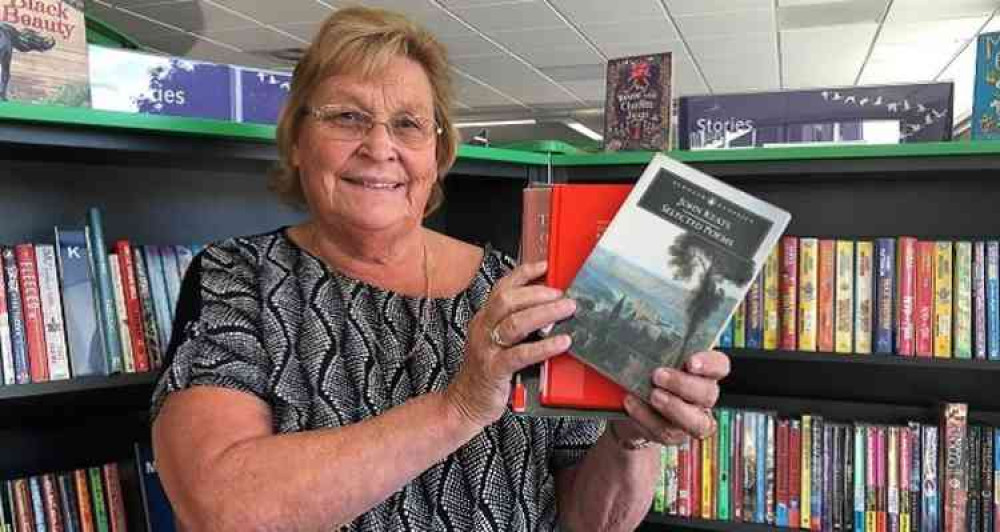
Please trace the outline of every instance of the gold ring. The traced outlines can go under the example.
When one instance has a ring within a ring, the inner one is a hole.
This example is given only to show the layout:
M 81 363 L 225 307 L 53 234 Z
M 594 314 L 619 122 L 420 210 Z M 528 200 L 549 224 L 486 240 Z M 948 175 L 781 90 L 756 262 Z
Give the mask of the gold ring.
M 511 348 L 514 344 L 504 342 L 499 333 L 499 322 L 491 329 L 490 338 L 493 343 L 498 346 L 504 349 Z

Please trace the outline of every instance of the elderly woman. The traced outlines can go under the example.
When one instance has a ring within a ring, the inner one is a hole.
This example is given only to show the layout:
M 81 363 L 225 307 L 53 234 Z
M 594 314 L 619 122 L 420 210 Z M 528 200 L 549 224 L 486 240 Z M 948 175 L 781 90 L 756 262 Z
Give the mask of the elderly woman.
M 518 265 L 495 250 L 475 247 L 422 227 L 423 217 L 442 201 L 441 180 L 456 157 L 457 137 L 448 112 L 452 104 L 445 51 L 431 35 L 396 14 L 356 7 L 336 12 L 328 19 L 295 71 L 293 86 L 277 134 L 283 170 L 275 185 L 282 195 L 305 206 L 310 217 L 300 225 L 211 245 L 198 256 L 186 278 L 167 366 L 155 392 L 153 436 L 160 474 L 180 522 L 189 530 L 330 530 L 338 525 L 354 530 L 633 530 L 647 512 L 659 466 L 659 449 L 649 443 L 675 440 L 685 433 L 704 437 L 715 428 L 708 411 L 718 395 L 717 381 L 729 371 L 726 357 L 716 352 L 697 353 L 684 371 L 661 369 L 652 378 L 657 387 L 650 404 L 631 398 L 626 405 L 630 418 L 605 424 L 599 421 L 516 417 L 506 408 L 512 373 L 570 348 L 566 335 L 526 342 L 530 333 L 573 314 L 575 303 L 556 290 L 531 283 L 544 273 L 545 264 Z

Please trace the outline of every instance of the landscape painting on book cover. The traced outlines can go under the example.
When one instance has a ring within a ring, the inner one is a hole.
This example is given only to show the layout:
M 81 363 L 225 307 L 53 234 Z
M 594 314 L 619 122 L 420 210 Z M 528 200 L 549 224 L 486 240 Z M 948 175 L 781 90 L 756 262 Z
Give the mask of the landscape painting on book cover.
M 638 188 L 620 210 L 572 282 L 567 294 L 579 303 L 575 317 L 556 326 L 554 333 L 568 332 L 573 338 L 571 353 L 621 385 L 648 398 L 651 373 L 658 367 L 679 367 L 688 355 L 711 347 L 759 268 L 761 249 L 765 258 L 787 223 L 787 213 L 769 206 L 777 216 L 765 216 L 742 206 L 713 191 L 665 170 L 659 170 L 643 191 Z

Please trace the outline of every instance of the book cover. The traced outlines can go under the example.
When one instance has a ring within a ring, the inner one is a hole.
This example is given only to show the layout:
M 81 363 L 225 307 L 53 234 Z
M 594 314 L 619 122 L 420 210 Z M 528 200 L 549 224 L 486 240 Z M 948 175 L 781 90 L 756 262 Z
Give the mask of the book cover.
M 669 149 L 671 141 L 671 123 L 673 94 L 672 87 L 673 64 L 671 52 L 611 59 L 607 62 L 606 76 L 604 146 L 605 151 L 623 151 L 636 150 L 663 151 Z
M 799 528 L 801 521 L 801 479 L 802 441 L 801 420 L 791 419 L 789 426 L 789 453 L 787 466 L 788 470 L 788 513 L 787 526 L 791 528 Z
M 680 367 L 688 355 L 714 346 L 723 327 L 791 219 L 788 213 L 658 153 L 652 160 L 566 291 L 580 306 L 575 316 L 555 326 L 554 332 L 573 336 L 572 354 L 648 401 L 653 370 L 658 367 Z
M 971 135 L 974 140 L 1000 138 L 1000 33 L 983 33 L 978 36 L 976 54 L 976 67 L 975 71 L 973 105 L 971 120 Z
M 922 454 L 921 531 L 940 531 L 940 513 L 938 507 L 940 503 L 938 476 L 938 428 L 933 425 L 923 425 L 922 430 Z
M 144 372 L 150 370 L 141 306 L 139 299 L 139 291 L 136 278 L 132 248 L 128 240 L 117 240 L 113 246 L 119 262 L 119 271 L 118 275 L 122 285 L 122 292 L 125 309 L 123 316 L 126 320 L 135 372 Z
M 144 254 L 141 248 L 137 246 L 132 246 L 133 266 L 135 282 L 138 293 L 138 300 L 140 304 L 140 319 L 145 340 L 144 344 L 148 357 L 150 369 L 158 369 L 162 364 L 162 354 L 159 327 L 157 321 L 153 298 Z
M 91 467 L 86 470 L 88 475 L 91 498 L 93 505 L 93 514 L 95 529 L 99 532 L 111 532 L 109 518 L 106 493 L 103 488 L 101 467 Z
M 817 238 L 800 238 L 798 281 L 799 285 L 798 302 L 798 350 L 803 351 L 817 351 L 817 301 L 819 257 L 819 244 Z
M 836 275 L 836 241 L 832 239 L 819 239 L 817 314 L 817 350 L 821 352 L 834 352 L 834 340 L 835 322 L 834 315 Z
M 90 86 L 88 76 L 88 53 L 83 0 L 12 0 L 4 4 L 0 21 L 0 92 L 0 101 L 12 100 L 77 107 L 90 106 Z
M 768 256 L 767 261 L 763 269 L 763 309 L 764 313 L 763 322 L 763 338 L 762 347 L 767 350 L 773 350 L 777 349 L 779 342 L 780 318 L 779 302 L 780 298 L 779 293 L 779 246 L 774 247 Z
M 2 257 L 0 257 L 0 359 L 2 359 L 2 384 L 7 385 L 16 383 L 14 355 L 11 335 L 10 320 L 7 301 L 7 290 L 5 276 L 2 266 Z
M 965 403 L 946 403 L 943 408 L 941 422 L 941 468 L 942 520 L 941 524 L 943 532 L 960 532 L 966 529 L 967 509 L 967 459 L 967 421 L 968 409 Z
M 762 347 L 763 339 L 763 280 L 764 274 L 762 267 L 760 271 L 751 282 L 744 298 L 744 306 L 746 310 L 746 348 L 758 349 Z
M 983 359 L 987 358 L 986 301 L 986 247 L 984 241 L 975 241 L 973 245 L 972 280 L 973 304 L 972 318 L 973 336 L 973 346 L 974 358 Z
M 23 309 L 22 304 L 17 262 L 13 247 L 3 246 L 0 250 L 5 278 L 7 304 L 12 346 L 15 381 L 18 384 L 30 383 L 31 379 Z
M 858 241 L 856 245 L 855 292 L 855 327 L 854 352 L 860 354 L 870 354 L 872 350 L 874 270 L 874 244 L 870 241 Z
M 991 240 L 986 243 L 986 277 L 987 349 L 988 358 L 992 360 L 1000 359 L 1000 241 Z
M 95 520 L 95 514 L 92 505 L 87 471 L 84 469 L 79 469 L 72 472 L 77 500 L 77 504 L 80 514 L 81 532 L 94 532 L 96 529 Z
M 971 359 L 973 346 L 972 340 L 973 320 L 972 305 L 972 243 L 967 241 L 960 241 L 954 243 L 954 305 L 953 342 L 955 358 Z
M 126 373 L 135 373 L 134 354 L 132 350 L 132 341 L 127 318 L 127 311 L 121 274 L 119 258 L 116 253 L 109 253 L 108 258 L 109 270 L 112 281 L 112 295 L 114 300 L 116 313 L 118 332 L 121 344 L 122 371 Z
M 14 247 L 14 251 L 17 263 L 26 341 L 31 381 L 35 383 L 49 381 L 48 353 L 45 341 L 45 331 L 40 290 L 38 280 L 38 272 L 34 244 L 19 244 Z
M 73 376 L 104 375 L 109 374 L 108 362 L 104 354 L 103 341 L 97 319 L 97 305 L 91 267 L 88 260 L 88 244 L 85 230 L 56 228 L 55 233 L 56 245 L 58 249 L 58 267 L 61 280 L 64 320 L 70 364 Z
M 834 337 L 835 349 L 836 353 L 851 353 L 854 347 L 853 343 L 854 329 L 854 286 L 855 274 L 854 270 L 855 254 L 855 242 L 848 240 L 837 240 L 836 245 L 836 271 Z
M 876 260 L 875 269 L 875 300 L 876 306 L 874 336 L 874 352 L 881 354 L 893 354 L 893 339 L 895 310 L 894 306 L 895 298 L 895 240 L 891 238 L 878 238 L 875 243 Z
M 118 328 L 118 320 L 111 275 L 108 260 L 108 254 L 104 238 L 102 217 L 99 208 L 90 208 L 87 212 L 87 218 L 88 258 L 92 267 L 93 277 L 96 288 L 95 295 L 99 330 L 101 331 L 107 364 L 110 373 L 120 373 L 122 369 L 122 346 Z

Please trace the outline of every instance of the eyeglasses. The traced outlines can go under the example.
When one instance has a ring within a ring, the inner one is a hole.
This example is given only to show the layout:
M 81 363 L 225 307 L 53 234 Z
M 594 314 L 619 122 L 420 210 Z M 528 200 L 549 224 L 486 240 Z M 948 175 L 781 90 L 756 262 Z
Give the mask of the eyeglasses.
M 392 139 L 396 142 L 410 148 L 422 148 L 444 131 L 435 122 L 417 115 L 401 114 L 392 117 L 386 121 L 375 120 L 372 114 L 354 107 L 333 104 L 316 107 L 304 107 L 303 112 L 313 117 L 337 140 L 357 141 L 362 139 L 378 124 L 384 125 Z

